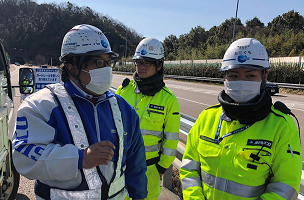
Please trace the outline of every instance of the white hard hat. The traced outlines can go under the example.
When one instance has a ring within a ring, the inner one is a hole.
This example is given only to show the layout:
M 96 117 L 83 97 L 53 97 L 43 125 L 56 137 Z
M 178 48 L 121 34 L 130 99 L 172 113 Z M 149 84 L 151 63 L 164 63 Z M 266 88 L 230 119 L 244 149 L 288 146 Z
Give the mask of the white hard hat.
M 61 55 L 59 59 L 64 62 L 68 57 L 72 56 L 87 55 L 94 55 L 109 54 L 113 57 L 118 57 L 118 54 L 112 51 L 107 37 L 103 34 L 101 30 L 91 25 L 84 24 L 75 26 L 67 32 L 63 39 L 61 50 Z
M 149 61 L 155 61 L 164 60 L 164 49 L 160 41 L 154 38 L 145 38 L 139 43 L 135 51 L 135 53 L 133 57 L 134 61 L 136 59 L 143 59 Z
M 258 40 L 251 38 L 241 38 L 232 43 L 227 50 L 224 56 L 222 64 L 221 70 L 224 71 L 236 68 L 246 68 L 262 70 L 270 69 L 269 62 L 269 60 L 267 52 L 265 48 Z

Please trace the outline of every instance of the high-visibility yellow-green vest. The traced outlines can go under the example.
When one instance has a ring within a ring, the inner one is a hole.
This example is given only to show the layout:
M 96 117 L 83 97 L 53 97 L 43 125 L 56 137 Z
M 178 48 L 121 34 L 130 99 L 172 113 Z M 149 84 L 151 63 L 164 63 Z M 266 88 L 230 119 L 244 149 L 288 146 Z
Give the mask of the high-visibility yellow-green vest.
M 189 133 L 180 171 L 180 178 L 182 179 L 183 195 L 185 200 L 196 200 L 200 199 L 215 200 L 233 199 L 231 200 L 265 199 L 277 200 L 284 199 L 297 199 L 297 195 L 299 191 L 302 169 L 302 162 L 301 149 L 298 129 L 291 117 L 277 110 L 272 106 L 270 113 L 262 120 L 247 126 L 242 124 L 237 120 L 232 120 L 225 115 L 220 105 L 216 105 L 206 109 L 202 112 Z
M 176 96 L 165 86 L 153 96 L 146 96 L 141 93 L 135 93 L 136 83 L 132 79 L 126 87 L 119 86 L 116 93 L 124 98 L 136 111 L 139 117 L 140 123 L 140 127 L 144 142 L 146 154 L 147 165 L 156 164 L 159 172 L 163 174 L 175 159 L 177 146 L 179 139 L 180 117 L 180 108 Z

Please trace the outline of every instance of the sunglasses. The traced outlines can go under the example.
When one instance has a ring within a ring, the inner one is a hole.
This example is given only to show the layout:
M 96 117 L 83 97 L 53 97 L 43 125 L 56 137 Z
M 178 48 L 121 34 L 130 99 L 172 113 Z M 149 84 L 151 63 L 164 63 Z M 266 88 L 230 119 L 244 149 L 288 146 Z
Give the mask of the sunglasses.
M 109 60 L 107 61 L 103 59 L 99 59 L 93 60 L 95 59 L 90 59 L 89 62 L 94 62 L 98 68 L 102 68 L 107 66 L 114 67 L 116 62 L 114 61 L 116 60 Z

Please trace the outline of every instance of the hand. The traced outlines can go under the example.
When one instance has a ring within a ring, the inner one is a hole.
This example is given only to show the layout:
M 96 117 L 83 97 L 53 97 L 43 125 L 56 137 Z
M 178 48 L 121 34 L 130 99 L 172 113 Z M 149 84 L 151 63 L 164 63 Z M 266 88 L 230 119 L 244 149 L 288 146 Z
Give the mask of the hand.
M 92 145 L 91 145 L 83 151 L 83 162 L 82 167 L 86 169 L 92 168 L 97 166 L 100 165 L 106 165 L 111 161 L 114 154 L 113 148 L 114 150 L 115 148 L 115 146 L 109 141 L 103 141 L 101 142 L 96 143 Z
M 159 173 L 160 179 L 161 181 L 162 179 L 163 174 L 161 173 Z

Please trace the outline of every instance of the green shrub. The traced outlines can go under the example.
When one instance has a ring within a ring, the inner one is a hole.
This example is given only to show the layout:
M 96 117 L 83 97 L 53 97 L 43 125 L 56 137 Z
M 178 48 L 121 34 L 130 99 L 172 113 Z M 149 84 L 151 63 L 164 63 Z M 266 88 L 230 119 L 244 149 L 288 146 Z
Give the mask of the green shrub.
M 304 69 L 303 67 L 298 65 L 299 64 L 291 63 L 278 63 L 274 64 L 271 64 L 271 69 L 269 70 L 269 74 L 268 79 L 270 82 L 287 83 L 300 84 L 298 83 L 304 84 Z
M 199 77 L 222 78 L 224 77 L 224 72 L 220 71 L 221 63 L 217 63 L 213 64 L 192 64 L 164 65 L 164 74 L 167 75 L 192 76 Z M 304 69 L 303 65 L 299 66 L 298 64 L 292 63 L 272 63 L 269 72 L 268 81 L 273 82 L 283 83 L 304 84 Z M 132 63 L 131 65 L 116 65 L 113 69 L 113 71 L 129 72 L 133 72 L 137 69 L 135 67 Z
M 127 65 L 115 65 L 115 67 L 111 70 L 115 71 L 126 72 L 135 72 L 136 68 L 135 69 L 135 65 L 131 64 Z

